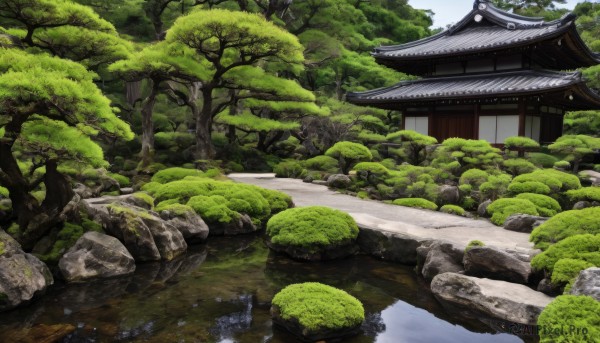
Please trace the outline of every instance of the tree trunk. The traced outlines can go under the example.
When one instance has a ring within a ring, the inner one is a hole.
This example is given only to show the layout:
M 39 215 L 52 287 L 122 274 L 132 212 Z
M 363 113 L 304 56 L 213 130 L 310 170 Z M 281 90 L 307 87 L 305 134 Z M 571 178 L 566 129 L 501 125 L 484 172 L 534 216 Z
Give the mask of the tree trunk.
M 135 102 L 141 98 L 141 88 L 142 82 L 140 81 L 134 81 L 132 82 L 126 82 L 126 100 L 129 105 L 132 106 L 136 103 Z
M 153 113 L 157 95 L 159 91 L 159 81 L 152 80 L 152 89 L 143 106 L 141 111 L 142 119 L 142 147 L 140 155 L 141 159 L 141 168 L 144 168 L 148 166 L 153 162 L 154 148 L 154 136 Z
M 212 91 L 211 87 L 202 88 L 203 105 L 199 112 L 196 108 L 194 115 L 196 119 L 196 149 L 195 158 L 200 160 L 213 159 L 215 154 L 215 153 L 211 138 L 212 128 L 212 108 L 213 104 Z

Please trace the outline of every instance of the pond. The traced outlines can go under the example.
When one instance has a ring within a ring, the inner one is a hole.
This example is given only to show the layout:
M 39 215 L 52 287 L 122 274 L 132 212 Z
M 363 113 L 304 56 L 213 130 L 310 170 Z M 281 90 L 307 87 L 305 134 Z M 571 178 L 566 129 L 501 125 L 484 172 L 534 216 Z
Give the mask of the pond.
M 433 297 L 425 281 L 417 277 L 412 267 L 380 261 L 367 256 L 357 256 L 346 260 L 314 264 L 297 262 L 269 252 L 260 236 L 211 238 L 206 245 L 191 247 L 186 257 L 171 262 L 138 265 L 136 273 L 130 277 L 77 285 L 56 284 L 45 296 L 27 307 L 0 314 L 0 342 L 35 342 L 41 331 L 73 331 L 61 342 L 231 342 L 250 343 L 261 342 L 284 343 L 296 342 L 295 338 L 278 328 L 272 327 L 269 311 L 271 300 L 275 293 L 288 284 L 309 281 L 319 281 L 345 290 L 363 302 L 368 317 L 360 335 L 343 341 L 354 343 L 379 342 L 524 342 L 520 337 L 497 332 L 476 319 L 450 314 Z

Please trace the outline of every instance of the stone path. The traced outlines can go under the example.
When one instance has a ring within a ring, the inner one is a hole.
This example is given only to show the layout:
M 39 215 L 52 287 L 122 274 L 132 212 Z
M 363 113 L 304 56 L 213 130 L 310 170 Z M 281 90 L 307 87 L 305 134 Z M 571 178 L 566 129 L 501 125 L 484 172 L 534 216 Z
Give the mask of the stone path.
M 269 189 L 277 190 L 290 194 L 297 206 L 307 206 L 316 205 L 332 207 L 350 213 L 360 226 L 378 230 L 404 234 L 425 239 L 446 240 L 465 247 L 472 240 L 480 240 L 488 245 L 525 252 L 529 252 L 532 248 L 532 244 L 528 240 L 530 234 L 509 231 L 494 225 L 486 220 L 465 218 L 444 213 L 393 205 L 371 200 L 364 200 L 329 190 L 326 186 L 304 183 L 300 180 L 275 178 L 273 174 L 245 174 L 240 173 L 227 175 L 234 181 L 257 185 Z

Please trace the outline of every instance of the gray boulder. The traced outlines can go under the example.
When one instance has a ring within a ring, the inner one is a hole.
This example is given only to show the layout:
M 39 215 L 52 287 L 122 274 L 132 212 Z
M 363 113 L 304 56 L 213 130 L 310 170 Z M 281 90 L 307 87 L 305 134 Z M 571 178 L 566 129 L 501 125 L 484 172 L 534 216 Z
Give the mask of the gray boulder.
M 504 223 L 504 229 L 512 231 L 521 232 L 531 233 L 533 229 L 545 222 L 549 218 L 536 216 L 525 214 L 513 214 L 506 219 Z
M 529 262 L 525 262 L 513 255 L 499 249 L 492 247 L 484 246 L 482 247 L 474 247 L 465 252 L 463 263 L 467 275 L 490 278 L 497 280 L 503 280 L 511 282 L 526 284 L 531 274 L 531 267 Z
M 579 210 L 584 209 L 590 207 L 592 207 L 592 205 L 590 202 L 586 201 L 580 201 L 576 203 L 575 203 L 573 207 L 573 210 Z
M 458 188 L 459 187 L 448 185 L 442 185 L 439 189 L 439 200 L 444 204 L 458 204 L 458 203 L 460 199 L 460 192 Z
M 235 235 L 246 234 L 254 232 L 260 229 L 252 222 L 251 217 L 246 214 L 242 214 L 239 218 L 235 219 L 230 222 L 224 223 L 220 222 L 214 223 L 209 224 L 209 236 L 230 236 Z
M 489 199 L 483 202 L 478 206 L 477 213 L 479 217 L 489 217 L 489 215 L 487 212 L 487 207 L 493 202 Z
M 420 261 L 422 258 L 422 267 L 420 271 L 422 275 L 425 279 L 430 280 L 437 275 L 448 272 L 454 272 L 458 273 L 464 271 L 462 263 L 464 252 L 464 247 L 455 247 L 452 243 L 440 241 L 437 241 L 430 244 L 424 244 L 416 250 Z
M 591 170 L 585 170 L 579 172 L 580 177 L 584 178 L 585 179 L 589 182 L 590 182 L 592 186 L 600 186 L 600 172 L 598 172 Z
M 569 293 L 575 295 L 584 295 L 591 296 L 600 302 L 600 268 L 594 267 L 581 271 L 571 289 Z
M 334 174 L 330 176 L 329 176 L 327 180 L 327 186 L 333 188 L 339 188 L 344 189 L 350 186 L 352 182 L 350 178 L 346 175 L 342 174 Z
M 560 295 L 564 292 L 561 286 L 553 284 L 550 279 L 551 278 L 543 278 L 538 284 L 537 288 L 536 288 L 538 292 L 541 292 L 550 296 L 555 297 Z
M 455 273 L 445 273 L 435 276 L 431 284 L 431 290 L 438 300 L 448 304 L 478 312 L 486 316 L 510 322 L 529 325 L 536 325 L 539 314 L 553 299 L 553 298 L 524 286 L 503 281 L 476 278 Z
M 0 311 L 5 311 L 30 302 L 35 298 L 44 293 L 47 288 L 52 285 L 54 280 L 50 271 L 46 265 L 36 257 L 30 254 L 24 253 L 18 243 L 2 230 L 0 230 Z
M 64 278 L 68 282 L 80 282 L 95 278 L 106 278 L 129 274 L 135 272 L 135 260 L 122 243 L 116 238 L 96 232 L 86 232 L 63 256 L 59 262 L 59 268 Z
M 193 211 L 187 211 L 181 214 L 168 211 L 162 211 L 159 216 L 166 221 L 166 222 L 180 231 L 186 241 L 191 243 L 204 242 L 209 234 L 209 227 L 200 216 Z
M 382 231 L 359 225 L 360 230 L 358 235 L 357 242 L 361 250 L 366 253 L 378 258 L 404 264 L 413 265 L 417 263 L 417 249 L 426 241 L 425 239 L 401 233 L 395 233 Z

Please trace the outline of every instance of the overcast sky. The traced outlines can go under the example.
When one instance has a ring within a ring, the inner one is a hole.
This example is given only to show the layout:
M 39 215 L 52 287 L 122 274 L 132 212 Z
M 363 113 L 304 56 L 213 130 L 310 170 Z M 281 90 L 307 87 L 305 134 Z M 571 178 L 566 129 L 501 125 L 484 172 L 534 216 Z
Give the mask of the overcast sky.
M 465 16 L 473 7 L 474 0 L 409 0 L 409 4 L 415 8 L 422 9 L 431 9 L 435 14 L 433 27 L 446 27 L 447 24 L 452 24 L 457 22 Z M 567 4 L 559 6 L 570 9 L 573 9 L 577 3 L 584 1 L 582 0 L 567 0 Z

